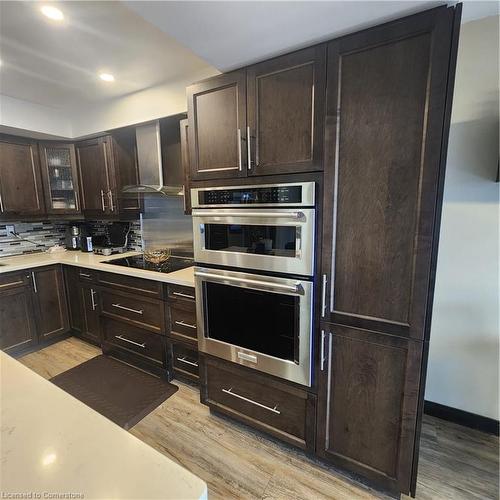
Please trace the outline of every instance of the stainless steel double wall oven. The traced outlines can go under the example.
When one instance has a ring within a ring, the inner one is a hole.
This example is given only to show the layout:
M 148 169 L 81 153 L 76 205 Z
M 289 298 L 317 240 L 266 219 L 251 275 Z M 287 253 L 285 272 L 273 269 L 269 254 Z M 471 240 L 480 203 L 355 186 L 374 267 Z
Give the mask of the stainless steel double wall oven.
M 311 386 L 312 354 L 312 313 L 315 229 L 315 182 L 205 188 L 192 189 L 194 255 L 197 266 L 195 270 L 195 282 L 197 297 L 197 318 L 199 347 L 200 351 L 262 371 L 307 386 Z

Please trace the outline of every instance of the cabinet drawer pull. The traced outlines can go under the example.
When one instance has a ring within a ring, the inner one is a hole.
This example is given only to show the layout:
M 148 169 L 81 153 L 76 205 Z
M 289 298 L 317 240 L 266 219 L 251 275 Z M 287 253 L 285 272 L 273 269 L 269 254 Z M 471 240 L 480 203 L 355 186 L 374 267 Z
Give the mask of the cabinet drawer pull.
M 80 277 L 91 278 L 91 275 L 89 274 L 80 272 L 79 275 Z
M 90 289 L 91 295 L 92 310 L 95 311 L 97 306 L 96 302 L 95 301 L 95 296 L 96 292 L 92 288 Z
M 242 171 L 242 157 L 241 138 L 241 130 L 239 127 L 237 130 L 238 151 L 238 170 L 241 171 Z
M 321 317 L 325 318 L 326 308 L 326 295 L 327 279 L 327 275 L 323 273 L 322 280 L 322 285 L 321 306 Z
M 116 335 L 115 338 L 124 341 L 142 348 L 146 348 L 146 344 L 144 343 L 140 343 L 130 340 L 126 338 L 121 335 Z
M 249 126 L 247 126 L 247 166 L 248 170 L 251 170 L 252 166 L 251 153 L 251 130 Z
M 272 412 L 276 414 L 280 415 L 281 413 L 277 408 L 278 405 L 276 405 L 272 408 L 268 406 L 262 404 L 245 397 L 238 394 L 234 392 L 232 392 L 232 387 L 229 389 L 222 389 L 222 392 L 257 406 Z
M 197 367 L 199 366 L 198 363 L 187 360 L 186 357 L 181 357 L 183 358 L 177 357 L 177 361 L 187 364 L 192 366 Z
M 181 326 L 190 328 L 195 329 L 198 327 L 195 325 L 190 324 L 183 322 L 185 321 L 175 321 L 175 324 Z
M 3 284 L 0 285 L 0 288 L 12 286 L 20 284 L 23 284 L 23 282 L 22 280 L 18 280 L 20 281 L 11 282 Z
M 195 300 L 195 296 L 194 296 L 180 292 L 173 292 L 174 297 L 175 296 L 178 296 Z
M 100 192 L 101 196 L 101 201 L 102 211 L 105 212 L 105 207 L 104 196 L 104 192 L 101 188 Z
M 32 270 L 31 274 L 33 282 L 33 288 L 35 293 L 38 293 L 36 279 L 35 274 Z
M 138 310 L 126 307 L 119 304 L 114 304 L 113 302 L 112 306 L 116 308 L 117 308 L 131 312 L 142 315 L 143 314 L 143 310 Z

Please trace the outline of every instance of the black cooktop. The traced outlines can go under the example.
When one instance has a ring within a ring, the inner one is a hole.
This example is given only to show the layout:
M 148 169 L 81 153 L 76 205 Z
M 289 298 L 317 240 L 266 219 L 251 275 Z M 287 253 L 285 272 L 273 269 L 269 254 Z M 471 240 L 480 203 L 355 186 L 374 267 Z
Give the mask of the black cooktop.
M 147 270 L 165 273 L 168 273 L 180 270 L 194 265 L 194 261 L 192 258 L 171 256 L 168 260 L 160 264 L 157 264 L 146 261 L 142 255 L 139 255 L 130 257 L 110 260 L 111 261 L 103 261 L 103 263 Z

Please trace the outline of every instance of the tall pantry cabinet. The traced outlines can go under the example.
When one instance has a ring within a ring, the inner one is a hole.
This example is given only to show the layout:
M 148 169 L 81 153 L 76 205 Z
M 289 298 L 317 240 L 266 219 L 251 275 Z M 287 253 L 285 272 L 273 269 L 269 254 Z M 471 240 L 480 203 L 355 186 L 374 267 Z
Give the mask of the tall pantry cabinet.
M 323 301 L 321 313 L 321 357 L 318 387 L 317 453 L 332 462 L 360 474 L 394 493 L 415 494 L 418 446 L 435 268 L 443 180 L 457 41 L 453 34 L 460 21 L 460 9 L 442 7 L 334 40 L 328 44 L 324 206 L 322 269 Z

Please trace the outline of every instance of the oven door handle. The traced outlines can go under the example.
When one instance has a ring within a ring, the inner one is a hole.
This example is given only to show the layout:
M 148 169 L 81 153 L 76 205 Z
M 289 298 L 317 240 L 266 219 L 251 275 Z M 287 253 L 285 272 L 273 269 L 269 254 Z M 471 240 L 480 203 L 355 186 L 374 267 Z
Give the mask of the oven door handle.
M 251 217 L 256 218 L 270 218 L 291 219 L 295 220 L 304 219 L 305 217 L 304 213 L 299 211 L 295 212 L 228 212 L 224 212 L 224 213 L 212 211 L 211 212 L 205 211 L 202 212 L 198 211 L 194 211 L 192 215 L 195 217 L 208 217 L 212 218 L 217 217 L 238 217 L 247 218 Z
M 303 294 L 304 290 L 299 281 L 293 285 L 288 285 L 284 284 L 252 279 L 242 278 L 231 276 L 222 276 L 217 274 L 195 271 L 194 275 L 201 278 L 214 279 L 218 281 L 227 281 L 237 283 L 252 285 L 276 291 L 284 291 L 299 295 Z

